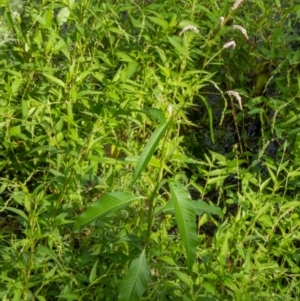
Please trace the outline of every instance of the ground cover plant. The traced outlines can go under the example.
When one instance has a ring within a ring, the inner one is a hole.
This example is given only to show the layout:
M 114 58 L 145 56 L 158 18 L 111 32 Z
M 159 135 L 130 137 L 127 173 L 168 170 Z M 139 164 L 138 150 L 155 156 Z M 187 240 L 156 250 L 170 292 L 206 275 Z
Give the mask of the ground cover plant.
M 300 5 L 293 1 L 245 1 L 106 0 L 45 0 L 41 1 L 1 0 L 0 5 L 0 87 L 0 299 L 5 300 L 194 300 L 300 300 L 300 290 L 300 199 L 300 126 L 299 119 Z

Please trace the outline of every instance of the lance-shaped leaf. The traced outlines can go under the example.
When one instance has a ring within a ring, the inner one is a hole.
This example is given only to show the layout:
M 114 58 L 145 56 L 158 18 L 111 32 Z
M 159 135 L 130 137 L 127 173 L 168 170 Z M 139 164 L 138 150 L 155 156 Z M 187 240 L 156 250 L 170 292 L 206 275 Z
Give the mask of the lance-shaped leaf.
M 143 250 L 139 257 L 133 260 L 130 265 L 128 273 L 122 281 L 119 290 L 118 301 L 136 301 L 140 300 L 140 299 L 147 287 L 148 280 L 150 275 L 150 269 L 146 257 L 145 250 Z
M 184 185 L 178 182 L 172 181 L 169 184 L 170 190 L 175 211 L 175 216 L 180 234 L 182 239 L 182 243 L 185 249 L 186 255 L 187 266 L 190 271 L 193 266 L 195 260 L 196 252 L 196 248 L 198 244 L 197 238 L 196 223 L 196 215 L 194 207 L 192 202 L 193 202 L 187 189 Z
M 208 203 L 202 200 L 195 200 L 191 202 L 194 208 L 196 215 L 201 215 L 204 213 L 208 213 L 206 214 L 213 215 L 211 214 L 217 215 L 220 217 L 222 217 L 223 213 L 221 208 L 215 205 L 208 204 Z M 155 214 L 164 213 L 175 213 L 173 200 L 171 200 L 167 202 L 167 204 L 162 208 L 158 209 L 155 213 Z
M 133 177 L 133 181 L 132 184 L 135 184 L 134 183 L 145 169 L 147 166 L 159 142 L 162 137 L 170 125 L 171 121 L 172 120 L 170 120 L 159 125 L 150 138 L 142 152 L 138 160 L 135 172 Z
M 81 228 L 91 223 L 96 219 L 99 219 L 116 213 L 124 208 L 131 203 L 131 202 L 140 198 L 131 194 L 124 192 L 118 191 L 120 192 L 114 192 L 107 194 L 103 195 L 98 201 L 90 205 L 85 212 L 80 215 L 75 222 L 73 229 L 74 232 L 78 232 Z

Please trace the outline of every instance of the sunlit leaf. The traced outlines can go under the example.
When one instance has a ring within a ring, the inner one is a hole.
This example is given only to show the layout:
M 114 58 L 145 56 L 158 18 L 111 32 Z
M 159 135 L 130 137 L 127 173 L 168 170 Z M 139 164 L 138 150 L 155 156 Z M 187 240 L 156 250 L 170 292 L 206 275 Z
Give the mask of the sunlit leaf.
M 181 237 L 183 245 L 185 249 L 186 261 L 187 267 L 191 270 L 195 261 L 196 253 L 196 248 L 198 244 L 197 234 L 196 227 L 196 215 L 194 207 L 192 203 L 193 202 L 187 189 L 184 185 L 178 182 L 172 181 L 169 184 L 171 194 L 174 206 L 176 220 Z
M 143 250 L 139 257 L 133 260 L 130 266 L 128 273 L 122 281 L 119 290 L 118 301 L 136 301 L 140 300 L 140 299 L 147 287 L 148 281 L 150 274 L 150 269 L 146 257 L 145 250 Z
M 56 77 L 53 76 L 46 73 L 43 73 L 44 76 L 51 81 L 56 84 L 64 88 L 65 88 L 65 83 L 61 80 Z
M 57 22 L 60 27 L 63 23 L 66 23 L 69 17 L 70 13 L 70 11 L 68 7 L 63 7 L 65 8 L 62 8 L 59 12 L 57 16 Z

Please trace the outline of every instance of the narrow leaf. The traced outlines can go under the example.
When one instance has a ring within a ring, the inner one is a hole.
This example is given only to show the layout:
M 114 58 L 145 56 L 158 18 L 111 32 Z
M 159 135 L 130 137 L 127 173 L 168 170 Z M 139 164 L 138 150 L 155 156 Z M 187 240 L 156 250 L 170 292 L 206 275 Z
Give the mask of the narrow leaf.
M 26 214 L 22 211 L 18 209 L 11 207 L 5 207 L 5 209 L 15 213 L 22 217 L 26 220 L 28 220 L 28 218 Z
M 193 201 L 194 208 L 197 215 L 200 215 L 204 213 L 210 214 L 214 214 L 220 216 L 218 217 L 222 217 L 223 213 L 221 208 L 215 205 L 211 205 L 202 200 L 196 200 L 198 201 Z
M 200 96 L 203 101 L 204 105 L 205 104 L 209 119 L 210 130 L 210 134 L 212 142 L 213 143 L 215 143 L 214 139 L 213 122 L 213 116 L 211 107 L 207 100 L 207 99 L 203 98 L 205 97 Z
M 178 37 L 168 37 L 169 42 L 171 43 L 178 52 L 178 53 L 183 55 L 186 56 L 187 54 L 185 49 L 181 46 L 180 41 Z
M 163 19 L 155 17 L 148 17 L 152 22 L 158 25 L 164 29 L 164 30 L 168 29 L 169 25 L 167 21 Z
M 44 76 L 51 81 L 56 84 L 64 88 L 65 88 L 65 83 L 61 80 L 53 76 L 46 73 L 43 73 Z
M 96 260 L 95 264 L 94 264 L 89 276 L 89 282 L 92 283 L 96 278 L 97 270 L 98 260 Z
M 139 158 L 133 178 L 133 180 L 132 184 L 134 183 L 145 169 L 147 166 L 159 142 L 162 137 L 170 125 L 171 121 L 169 121 L 159 125 L 159 126 L 154 132 L 147 143 Z
M 192 205 L 193 205 L 196 215 L 201 215 L 205 213 L 211 215 L 213 214 L 218 216 L 221 217 L 223 216 L 222 209 L 219 207 L 215 205 L 208 204 L 208 203 L 202 200 L 194 200 L 196 201 L 192 201 Z M 164 207 L 156 212 L 156 214 L 163 213 L 167 214 L 174 213 L 174 204 L 173 200 L 171 200 L 167 202 L 167 203 Z
M 182 239 L 182 243 L 185 249 L 186 255 L 187 266 L 190 271 L 193 266 L 195 260 L 196 252 L 196 248 L 198 244 L 197 238 L 196 225 L 196 215 L 192 200 L 186 187 L 182 184 L 178 182 L 172 181 L 169 184 L 171 194 L 174 205 L 175 211 L 175 215 L 179 231 Z
M 145 254 L 145 250 L 143 250 L 139 257 L 133 260 L 130 266 L 128 273 L 122 281 L 119 290 L 118 301 L 138 301 L 141 297 L 146 289 L 148 280 L 150 275 L 150 269 Z
M 99 201 L 95 202 L 88 207 L 87 210 L 80 215 L 75 222 L 73 229 L 74 232 L 78 232 L 81 228 L 91 223 L 96 219 L 102 218 L 116 213 L 124 208 L 131 203 L 131 202 L 140 198 L 128 193 L 119 191 L 120 192 L 113 192 L 102 196 Z

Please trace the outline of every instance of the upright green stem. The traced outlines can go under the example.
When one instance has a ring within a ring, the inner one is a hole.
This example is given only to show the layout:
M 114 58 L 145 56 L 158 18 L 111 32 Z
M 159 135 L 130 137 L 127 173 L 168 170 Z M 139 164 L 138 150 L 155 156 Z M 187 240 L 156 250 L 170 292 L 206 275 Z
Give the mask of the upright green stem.
M 149 205 L 147 223 L 147 229 L 145 246 L 146 250 L 146 255 L 148 255 L 149 247 L 150 243 L 150 239 L 152 226 L 153 217 L 154 209 L 154 202 L 155 198 L 160 182 L 161 181 L 157 181 L 157 182 L 149 199 Z

